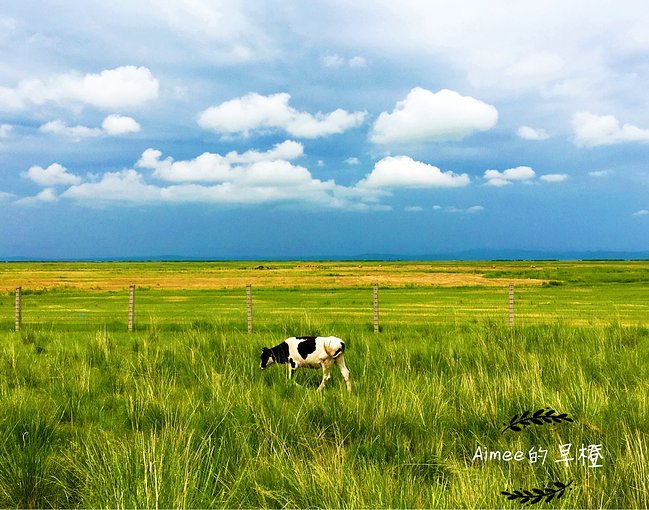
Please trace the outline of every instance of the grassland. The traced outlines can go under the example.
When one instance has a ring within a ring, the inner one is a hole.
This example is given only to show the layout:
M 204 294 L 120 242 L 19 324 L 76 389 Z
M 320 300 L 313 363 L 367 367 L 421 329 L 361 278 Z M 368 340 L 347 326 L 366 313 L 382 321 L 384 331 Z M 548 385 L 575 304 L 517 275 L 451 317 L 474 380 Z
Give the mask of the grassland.
M 22 286 L 24 324 L 43 329 L 92 330 L 102 327 L 114 332 L 126 328 L 129 284 L 137 285 L 136 315 L 138 327 L 183 328 L 202 322 L 220 321 L 236 328 L 245 327 L 245 286 L 250 283 L 253 287 L 255 324 L 261 327 L 281 318 L 308 317 L 325 324 L 353 317 L 354 321 L 372 321 L 372 282 L 379 282 L 381 324 L 462 324 L 486 320 L 507 321 L 508 283 L 515 283 L 515 311 L 517 325 L 560 323 L 575 325 L 605 326 L 613 322 L 633 326 L 649 323 L 649 262 L 546 262 L 457 262 L 435 263 L 413 262 L 394 263 L 376 262 L 220 262 L 216 263 L 176 262 L 110 263 L 6 263 L 0 265 L 0 328 L 12 329 L 14 318 L 14 288 Z
M 278 263 L 166 264 L 9 264 L 0 270 L 0 507 L 163 507 L 518 508 L 521 502 L 507 500 L 500 492 L 545 487 L 554 481 L 573 482 L 562 499 L 534 506 L 570 508 L 645 508 L 649 506 L 649 280 L 647 263 Z M 293 334 L 336 334 L 347 340 L 347 359 L 355 389 L 348 395 L 337 372 L 324 393 L 315 392 L 321 376 L 317 371 L 298 371 L 293 383 L 279 366 L 262 373 L 258 367 L 259 350 Z M 514 415 L 550 407 L 571 416 L 573 423 L 532 425 L 519 432 L 502 430 Z M 581 445 L 601 445 L 600 468 L 589 467 L 589 461 L 560 463 L 559 445 L 573 444 L 573 458 Z M 478 446 L 493 451 L 525 451 L 525 461 L 475 461 Z M 18 284 L 25 290 L 23 332 L 13 333 L 13 289 Z M 137 283 L 137 331 L 126 333 L 127 286 Z M 245 332 L 245 283 L 254 284 L 255 333 Z M 380 282 L 381 333 L 372 333 L 371 281 Z M 516 281 L 516 324 L 507 326 L 507 282 Z M 549 450 L 545 462 L 530 463 L 529 450 Z

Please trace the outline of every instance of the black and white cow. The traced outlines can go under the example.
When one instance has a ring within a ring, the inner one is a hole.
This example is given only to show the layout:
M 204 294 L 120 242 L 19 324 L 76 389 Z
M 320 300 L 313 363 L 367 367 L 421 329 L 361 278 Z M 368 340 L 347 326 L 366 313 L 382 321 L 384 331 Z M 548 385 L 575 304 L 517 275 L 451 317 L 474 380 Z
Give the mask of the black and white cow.
M 317 390 L 322 390 L 331 376 L 330 372 L 334 362 L 338 367 L 347 385 L 347 390 L 351 391 L 350 373 L 345 364 L 344 355 L 345 345 L 342 339 L 332 336 L 327 337 L 305 336 L 301 337 L 291 337 L 275 347 L 262 349 L 260 366 L 262 370 L 274 363 L 288 364 L 289 380 L 292 376 L 294 371 L 299 367 L 316 368 L 322 367 L 323 373 L 323 379 Z

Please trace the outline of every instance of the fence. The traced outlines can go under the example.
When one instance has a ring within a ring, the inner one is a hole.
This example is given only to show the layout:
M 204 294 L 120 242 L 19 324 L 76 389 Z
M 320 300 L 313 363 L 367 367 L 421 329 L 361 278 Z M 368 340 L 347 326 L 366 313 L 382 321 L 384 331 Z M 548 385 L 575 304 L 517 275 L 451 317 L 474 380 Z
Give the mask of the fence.
M 10 323 L 9 310 L 13 308 L 13 330 L 20 331 L 22 327 L 70 330 L 94 329 L 104 327 L 113 330 L 132 331 L 152 326 L 174 328 L 182 328 L 217 322 L 253 332 L 253 301 L 255 330 L 262 330 L 270 324 L 285 323 L 287 328 L 346 323 L 364 323 L 376 333 L 380 332 L 385 324 L 465 324 L 486 320 L 521 325 L 561 321 L 581 325 L 598 325 L 616 322 L 632 325 L 646 325 L 649 318 L 649 308 L 645 289 L 636 286 L 617 291 L 609 287 L 599 290 L 593 288 L 567 289 L 561 287 L 517 286 L 516 311 L 514 315 L 514 287 L 490 287 L 456 287 L 450 288 L 414 286 L 380 288 L 376 282 L 371 289 L 361 287 L 326 289 L 283 289 L 246 286 L 245 292 L 241 289 L 170 291 L 140 288 L 130 285 L 128 291 L 97 292 L 81 290 L 49 291 L 30 291 L 17 286 L 12 308 L 8 301 L 8 295 L 0 296 L 0 325 Z M 379 324 L 379 292 L 381 299 L 381 324 Z M 305 335 L 311 331 L 293 331 Z

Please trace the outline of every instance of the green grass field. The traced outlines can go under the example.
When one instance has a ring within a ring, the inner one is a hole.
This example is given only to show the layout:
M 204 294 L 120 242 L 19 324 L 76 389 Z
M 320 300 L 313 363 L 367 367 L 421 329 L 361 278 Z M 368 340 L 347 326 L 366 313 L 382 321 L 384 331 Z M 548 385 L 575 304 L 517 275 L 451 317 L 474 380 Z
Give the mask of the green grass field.
M 649 263 L 490 262 L 486 263 L 262 263 L 242 263 L 6 264 L 0 275 L 0 507 L 83 507 L 248 508 L 255 507 L 426 508 L 520 508 L 521 498 L 509 502 L 501 491 L 558 489 L 554 482 L 570 484 L 561 499 L 543 500 L 532 506 L 570 508 L 647 508 L 649 499 Z M 354 389 L 349 395 L 337 371 L 324 392 L 315 392 L 322 373 L 302 369 L 290 382 L 281 366 L 259 371 L 259 351 L 295 334 L 335 334 L 345 339 Z M 568 415 L 573 422 L 532 424 L 518 432 L 504 429 L 514 416 L 549 408 Z M 125 331 L 129 281 L 136 282 L 136 331 Z M 373 333 L 371 281 L 379 281 L 381 333 Z M 14 287 L 23 286 L 23 331 L 14 332 Z M 254 333 L 246 332 L 245 285 L 253 283 Z M 507 326 L 507 283 L 515 280 L 516 326 Z M 476 459 L 477 449 L 501 453 L 500 459 Z M 560 445 L 572 444 L 569 463 L 561 462 Z M 502 460 L 503 452 L 522 452 L 523 460 Z M 530 462 L 530 452 L 548 451 L 544 461 Z M 600 453 L 589 459 L 579 459 L 580 453 Z

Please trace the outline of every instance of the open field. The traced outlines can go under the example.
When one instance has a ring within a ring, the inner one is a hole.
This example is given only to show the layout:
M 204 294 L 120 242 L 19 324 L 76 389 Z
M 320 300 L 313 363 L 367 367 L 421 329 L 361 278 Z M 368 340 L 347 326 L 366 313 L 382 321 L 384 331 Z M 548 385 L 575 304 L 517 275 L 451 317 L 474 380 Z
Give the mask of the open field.
M 116 330 L 126 329 L 129 284 L 136 284 L 136 322 L 138 326 L 178 327 L 183 328 L 202 321 L 228 323 L 234 328 L 245 328 L 245 286 L 252 283 L 255 323 L 260 329 L 282 318 L 306 317 L 329 326 L 353 316 L 354 320 L 372 322 L 372 283 L 379 283 L 381 324 L 461 324 L 487 320 L 503 323 L 508 319 L 508 283 L 515 283 L 515 312 L 517 324 L 527 325 L 559 322 L 574 325 L 604 326 L 613 322 L 632 326 L 649 324 L 649 262 L 551 262 L 399 262 L 237 262 L 49 263 L 6 263 L 0 265 L 0 328 L 13 328 L 14 305 L 13 292 L 17 286 L 23 287 L 23 324 L 41 328 L 93 330 L 100 327 Z
M 562 498 L 533 506 L 568 508 L 647 508 L 649 499 L 649 263 L 314 263 L 301 264 L 277 263 L 33 264 L 8 264 L 0 270 L 0 455 L 0 507 L 163 507 L 520 508 L 521 501 L 508 501 L 500 491 L 544 489 L 556 482 L 571 483 Z M 315 391 L 321 376 L 318 371 L 298 371 L 293 383 L 277 365 L 262 373 L 258 368 L 260 347 L 274 345 L 292 334 L 334 334 L 344 338 L 355 391 L 348 395 L 338 371 L 322 394 Z M 532 424 L 519 432 L 503 429 L 516 414 L 551 408 L 568 415 L 573 422 Z M 24 331 L 13 333 L 13 287 L 24 288 Z M 127 287 L 137 283 L 136 332 L 126 333 Z M 255 332 L 245 333 L 245 283 L 253 283 Z M 372 280 L 380 282 L 381 333 L 372 333 Z M 475 459 L 477 450 L 522 452 L 523 460 Z M 507 283 L 516 281 L 516 324 L 507 326 Z M 432 284 L 428 277 L 480 278 L 488 284 Z M 572 444 L 571 461 L 561 463 L 560 445 Z M 534 462 L 530 451 L 548 453 Z M 592 458 L 579 459 L 581 446 Z
M 385 286 L 421 285 L 452 286 L 474 285 L 489 286 L 506 285 L 508 281 L 492 276 L 491 271 L 513 271 L 517 266 L 512 263 L 490 263 L 483 265 L 472 263 L 370 262 L 167 262 L 85 263 L 81 262 L 59 263 L 6 263 L 0 266 L 0 291 L 12 291 L 18 282 L 25 287 L 35 290 L 50 289 L 62 287 L 85 290 L 121 290 L 133 282 L 140 287 L 164 290 L 213 289 L 243 288 L 248 283 L 253 283 L 257 286 L 275 288 L 295 287 L 306 288 L 349 287 L 371 284 L 376 281 Z M 531 280 L 527 275 L 513 280 L 524 281 L 529 284 L 540 284 L 541 280 Z

